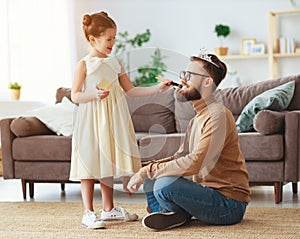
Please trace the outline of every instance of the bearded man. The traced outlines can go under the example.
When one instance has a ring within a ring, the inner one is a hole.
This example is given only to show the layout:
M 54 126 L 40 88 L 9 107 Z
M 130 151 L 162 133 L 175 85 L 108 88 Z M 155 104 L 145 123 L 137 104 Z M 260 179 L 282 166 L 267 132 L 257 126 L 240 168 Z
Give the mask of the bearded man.
M 195 116 L 189 123 L 183 143 L 174 155 L 163 159 L 152 161 L 147 165 L 141 168 L 138 173 L 133 175 L 127 185 L 129 191 L 136 192 L 142 184 L 145 192 L 150 214 L 143 218 L 142 222 L 144 226 L 155 230 L 164 230 L 184 225 L 190 222 L 193 217 L 207 224 L 218 225 L 230 225 L 238 223 L 243 219 L 250 197 L 249 181 L 245 161 L 240 149 L 235 121 L 231 112 L 223 105 L 215 100 L 215 89 L 225 77 L 227 72 L 227 66 L 214 55 L 201 52 L 198 56 L 192 56 L 186 70 L 180 72 L 181 83 L 182 87 L 176 94 L 177 99 L 181 101 L 191 101 L 196 112 Z

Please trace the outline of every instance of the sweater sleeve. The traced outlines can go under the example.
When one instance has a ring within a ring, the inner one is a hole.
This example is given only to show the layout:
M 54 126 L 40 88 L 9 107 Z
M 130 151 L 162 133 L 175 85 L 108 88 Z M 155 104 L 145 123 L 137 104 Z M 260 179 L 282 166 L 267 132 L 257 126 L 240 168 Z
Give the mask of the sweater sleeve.
M 187 132 L 186 138 L 182 146 L 182 151 L 175 154 L 174 157 L 167 161 L 157 162 L 153 162 L 146 166 L 140 169 L 139 173 L 143 175 L 147 175 L 148 178 L 153 179 L 165 176 L 181 176 L 202 175 L 204 177 L 214 167 L 225 144 L 226 132 L 226 116 L 225 112 L 219 112 L 215 113 L 213 112 L 203 120 L 195 119 L 193 123 L 189 125 Z M 181 153 L 186 151 L 190 149 L 185 155 Z

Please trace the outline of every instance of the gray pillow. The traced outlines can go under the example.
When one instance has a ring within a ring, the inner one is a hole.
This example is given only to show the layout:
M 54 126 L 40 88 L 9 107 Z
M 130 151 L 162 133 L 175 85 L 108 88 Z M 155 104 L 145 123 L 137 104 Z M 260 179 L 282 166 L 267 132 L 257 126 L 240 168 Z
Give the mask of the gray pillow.
M 289 82 L 281 85 L 272 89 L 266 91 L 258 95 L 251 100 L 244 108 L 241 113 L 236 122 L 236 126 L 239 133 L 249 131 L 253 129 L 253 120 L 255 116 L 259 111 L 268 109 L 269 110 L 278 111 L 282 111 L 286 109 L 290 103 L 294 93 L 295 85 L 294 80 Z
M 135 131 L 138 132 L 169 133 L 173 133 L 176 132 L 174 116 L 174 96 L 173 98 L 174 91 L 173 87 L 165 92 L 149 96 L 143 97 L 131 97 L 126 95 L 127 104 L 131 115 Z

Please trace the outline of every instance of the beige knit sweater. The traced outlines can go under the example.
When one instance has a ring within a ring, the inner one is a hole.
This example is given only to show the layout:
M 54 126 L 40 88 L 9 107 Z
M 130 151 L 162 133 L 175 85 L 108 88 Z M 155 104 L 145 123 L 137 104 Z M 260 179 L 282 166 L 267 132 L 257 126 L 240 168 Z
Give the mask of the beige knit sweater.
M 225 196 L 239 201 L 246 202 L 250 202 L 250 192 L 248 179 L 248 175 L 244 158 L 241 152 L 238 140 L 238 136 L 234 119 L 231 112 L 221 104 L 216 101 L 214 96 L 192 102 L 197 115 L 190 121 L 183 143 L 175 155 L 164 159 L 152 161 L 146 166 L 140 169 L 139 173 L 146 176 L 151 179 L 155 179 L 165 176 L 192 176 L 193 181 L 215 189 Z

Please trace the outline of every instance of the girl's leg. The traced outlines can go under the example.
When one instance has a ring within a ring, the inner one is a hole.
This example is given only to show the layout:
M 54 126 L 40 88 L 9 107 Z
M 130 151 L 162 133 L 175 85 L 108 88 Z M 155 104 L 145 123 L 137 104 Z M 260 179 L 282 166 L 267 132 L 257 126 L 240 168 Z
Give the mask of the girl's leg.
M 101 213 L 101 219 L 104 220 L 118 220 L 133 221 L 138 219 L 138 216 L 135 214 L 131 214 L 127 212 L 124 208 L 120 207 L 115 208 L 114 206 L 113 197 L 113 191 L 114 193 L 113 184 L 113 177 L 108 177 L 100 180 L 101 189 L 102 193 L 103 209 Z
M 87 210 L 94 211 L 93 209 L 93 205 L 94 187 L 94 180 L 92 179 L 82 179 L 81 182 L 81 190 L 82 198 L 84 206 L 84 209 Z
M 100 184 L 101 188 L 103 205 L 103 210 L 107 212 L 111 211 L 114 207 L 113 198 L 113 177 L 106 177 L 108 178 L 103 178 L 100 180 Z

